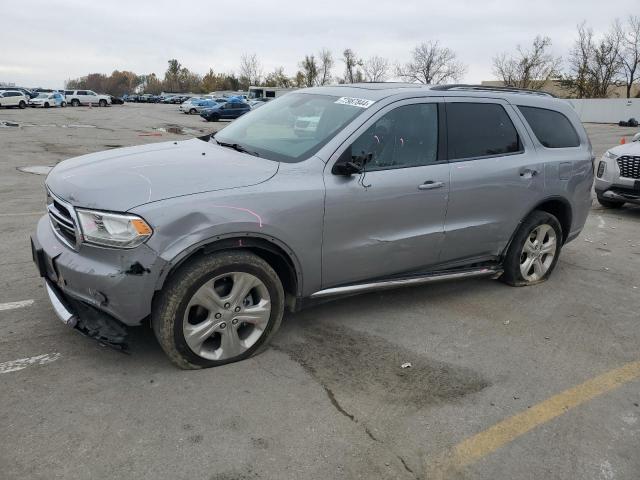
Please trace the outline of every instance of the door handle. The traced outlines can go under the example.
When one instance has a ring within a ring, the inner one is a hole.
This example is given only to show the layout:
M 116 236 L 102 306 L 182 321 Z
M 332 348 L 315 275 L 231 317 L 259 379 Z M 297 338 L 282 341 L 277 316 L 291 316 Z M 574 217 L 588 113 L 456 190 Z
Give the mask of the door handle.
M 538 175 L 539 171 L 535 169 L 529 168 L 525 168 L 520 171 L 520 177 L 524 178 L 529 179 Z
M 435 182 L 430 180 L 429 180 L 418 186 L 419 191 L 420 190 L 430 190 L 440 188 L 444 186 L 444 182 L 440 181 Z

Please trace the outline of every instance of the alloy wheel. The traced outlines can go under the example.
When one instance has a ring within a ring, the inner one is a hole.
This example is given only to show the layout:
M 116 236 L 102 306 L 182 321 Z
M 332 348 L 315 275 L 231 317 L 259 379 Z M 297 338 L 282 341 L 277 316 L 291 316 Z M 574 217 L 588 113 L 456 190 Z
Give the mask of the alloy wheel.
M 253 346 L 263 335 L 268 325 L 271 314 L 271 300 L 266 285 L 257 277 L 247 272 L 232 272 L 217 276 L 203 284 L 190 299 L 185 310 L 183 321 L 183 333 L 186 343 L 195 354 L 210 360 L 225 360 L 238 356 Z
M 522 276 L 526 281 L 533 282 L 542 279 L 552 265 L 557 252 L 558 244 L 556 232 L 549 224 L 543 224 L 535 227 L 530 233 L 525 241 L 520 257 L 520 272 Z

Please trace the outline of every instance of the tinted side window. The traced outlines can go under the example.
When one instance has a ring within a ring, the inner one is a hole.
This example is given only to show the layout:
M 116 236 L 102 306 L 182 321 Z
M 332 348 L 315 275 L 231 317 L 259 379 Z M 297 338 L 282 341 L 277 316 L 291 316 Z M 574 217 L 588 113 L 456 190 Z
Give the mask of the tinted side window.
M 77 93 L 75 94 L 80 95 L 87 95 L 87 91 L 77 91 Z
M 522 150 L 518 134 L 507 113 L 501 105 L 489 103 L 459 103 L 446 103 L 448 138 L 448 149 L 450 159 L 458 159 L 514 153 Z
M 437 103 L 408 105 L 396 108 L 379 119 L 363 134 L 352 144 L 352 156 L 372 153 L 372 158 L 366 169 L 376 170 L 426 165 L 437 161 L 438 143 L 438 114 Z
M 529 124 L 535 135 L 542 145 L 548 148 L 555 148 L 576 147 L 580 145 L 580 141 L 579 136 L 566 116 L 559 112 L 542 108 L 519 106 L 517 107 L 522 113 Z

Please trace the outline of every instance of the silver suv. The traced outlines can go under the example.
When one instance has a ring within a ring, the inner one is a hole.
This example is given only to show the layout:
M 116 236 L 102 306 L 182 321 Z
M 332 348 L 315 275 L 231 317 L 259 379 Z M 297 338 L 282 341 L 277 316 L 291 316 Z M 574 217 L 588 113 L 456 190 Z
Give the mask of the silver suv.
M 596 174 L 595 189 L 599 203 L 608 208 L 621 208 L 626 202 L 640 204 L 640 140 L 635 140 L 628 144 L 620 145 L 608 150 L 599 161 Z
M 312 88 L 289 93 L 249 113 L 211 137 L 112 150 L 67 160 L 56 166 L 46 179 L 48 214 L 41 219 L 32 240 L 33 254 L 55 311 L 64 322 L 107 344 L 123 346 L 126 328 L 149 320 L 161 346 L 174 363 L 183 368 L 209 367 L 247 358 L 266 344 L 280 324 L 285 308 L 294 311 L 317 299 L 393 287 L 483 276 L 494 277 L 516 287 L 545 281 L 557 263 L 561 247 L 580 233 L 590 208 L 593 179 L 592 153 L 588 137 L 569 104 L 538 92 L 458 85 L 431 87 L 408 84 L 365 84 Z M 295 127 L 300 119 L 315 119 L 301 136 Z

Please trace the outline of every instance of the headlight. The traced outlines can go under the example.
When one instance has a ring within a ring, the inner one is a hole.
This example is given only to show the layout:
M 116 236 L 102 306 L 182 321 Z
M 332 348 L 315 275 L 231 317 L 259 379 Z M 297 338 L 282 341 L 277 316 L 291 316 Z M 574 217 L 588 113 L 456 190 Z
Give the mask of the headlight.
M 153 232 L 150 226 L 141 218 L 135 215 L 110 213 L 97 211 L 78 209 L 77 213 L 84 241 L 91 244 L 119 248 L 133 248 L 139 245 L 149 238 Z
M 610 151 L 606 151 L 604 155 L 604 157 L 611 160 L 616 160 L 614 159 L 618 158 L 618 155 Z

